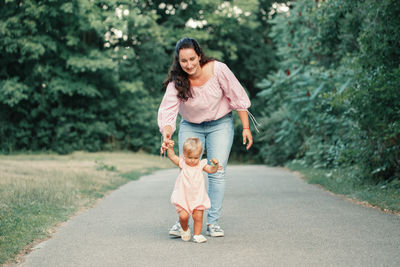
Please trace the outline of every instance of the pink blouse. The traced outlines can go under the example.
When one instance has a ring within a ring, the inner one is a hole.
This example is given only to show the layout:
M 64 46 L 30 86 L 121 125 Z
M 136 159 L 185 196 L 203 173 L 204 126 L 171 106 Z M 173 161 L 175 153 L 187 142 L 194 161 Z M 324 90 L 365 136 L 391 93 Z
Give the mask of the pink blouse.
M 193 97 L 185 101 L 181 101 L 177 96 L 177 91 L 174 85 L 174 82 L 170 82 L 167 87 L 166 91 L 158 111 L 158 125 L 161 132 L 166 125 L 170 125 L 175 132 L 178 111 L 186 121 L 194 123 L 203 123 L 201 122 L 216 120 L 224 116 L 233 110 L 247 110 L 251 104 L 249 99 L 243 87 L 226 64 L 218 61 L 214 61 L 214 72 L 211 78 L 201 86 L 192 86 L 192 93 Z

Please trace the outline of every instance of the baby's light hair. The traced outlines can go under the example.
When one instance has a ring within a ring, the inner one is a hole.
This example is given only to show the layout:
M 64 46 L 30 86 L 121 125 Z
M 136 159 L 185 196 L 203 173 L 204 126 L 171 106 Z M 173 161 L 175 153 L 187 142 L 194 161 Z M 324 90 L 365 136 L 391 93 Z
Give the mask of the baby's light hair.
M 183 145 L 183 153 L 185 154 L 189 154 L 189 155 L 193 153 L 198 151 L 199 149 L 201 152 L 202 148 L 202 144 L 201 141 L 197 138 L 192 137 L 186 139 Z

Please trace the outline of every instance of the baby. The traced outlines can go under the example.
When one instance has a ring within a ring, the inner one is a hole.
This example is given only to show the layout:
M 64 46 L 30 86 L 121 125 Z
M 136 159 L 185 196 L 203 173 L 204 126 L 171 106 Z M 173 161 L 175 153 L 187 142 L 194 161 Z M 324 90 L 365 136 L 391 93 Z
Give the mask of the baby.
M 175 205 L 176 209 L 179 214 L 179 219 L 181 226 L 181 238 L 185 241 L 189 241 L 191 237 L 190 229 L 188 226 L 188 221 L 191 214 L 194 222 L 193 232 L 194 231 L 193 241 L 197 243 L 202 243 L 208 241 L 201 233 L 203 221 L 203 211 L 211 207 L 210 201 L 205 186 L 203 171 L 210 173 L 214 173 L 222 169 L 217 159 L 213 158 L 211 161 L 212 165 L 207 165 L 207 159 L 200 160 L 202 153 L 202 146 L 201 141 L 197 138 L 187 138 L 183 145 L 183 157 L 177 157 L 173 149 L 175 143 L 172 140 L 168 141 L 168 146 L 167 153 L 168 157 L 175 165 L 179 166 L 181 170 L 175 184 L 171 199 L 171 203 Z

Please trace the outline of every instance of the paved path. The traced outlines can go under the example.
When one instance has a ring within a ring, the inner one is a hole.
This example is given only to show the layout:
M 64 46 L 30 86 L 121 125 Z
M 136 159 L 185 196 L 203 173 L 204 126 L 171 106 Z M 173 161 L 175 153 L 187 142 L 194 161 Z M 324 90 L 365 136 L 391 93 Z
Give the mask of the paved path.
M 261 166 L 230 166 L 228 170 L 229 179 L 221 222 L 227 236 L 220 238 L 209 238 L 207 243 L 201 244 L 170 238 L 166 233 L 177 217 L 169 199 L 178 169 L 160 171 L 127 184 L 108 196 L 92 209 L 73 218 L 59 229 L 52 238 L 38 245 L 33 252 L 26 257 L 24 266 L 52 267 L 59 266 L 157 266 L 400 266 L 400 216 L 386 214 L 375 209 L 360 206 L 330 194 L 313 185 L 309 185 L 286 170 Z

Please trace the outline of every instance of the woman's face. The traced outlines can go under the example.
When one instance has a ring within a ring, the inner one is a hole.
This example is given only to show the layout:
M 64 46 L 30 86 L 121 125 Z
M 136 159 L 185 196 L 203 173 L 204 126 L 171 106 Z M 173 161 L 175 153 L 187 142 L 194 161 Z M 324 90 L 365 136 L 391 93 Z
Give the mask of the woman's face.
M 201 70 L 200 62 L 200 58 L 197 54 L 193 48 L 183 48 L 179 50 L 179 62 L 181 67 L 189 76 L 194 75 L 200 70 Z

